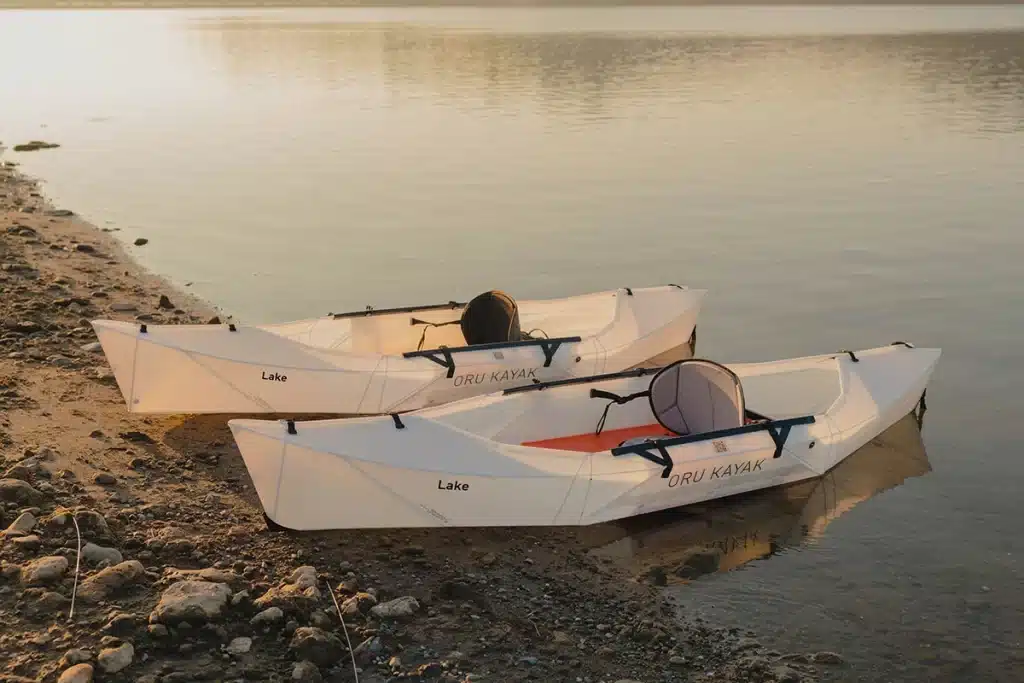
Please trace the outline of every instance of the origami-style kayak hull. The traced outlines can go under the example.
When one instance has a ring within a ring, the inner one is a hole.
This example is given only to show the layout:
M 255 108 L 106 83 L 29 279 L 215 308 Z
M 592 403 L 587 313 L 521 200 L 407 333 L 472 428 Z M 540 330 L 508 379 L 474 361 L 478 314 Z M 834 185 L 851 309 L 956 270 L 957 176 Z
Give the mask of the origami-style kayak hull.
M 534 335 L 528 340 L 467 346 L 458 326 L 450 325 L 466 305 L 454 302 L 443 305 L 340 314 L 279 325 L 160 325 L 101 320 L 92 323 L 130 413 L 258 413 L 368 415 L 424 408 L 528 383 L 624 370 L 683 348 L 693 338 L 704 291 L 672 286 L 624 289 L 553 300 L 522 301 L 517 305 L 523 331 Z
M 613 406 L 599 436 L 594 429 L 605 403 L 592 400 L 592 389 L 624 395 L 644 390 L 651 371 L 528 386 L 400 415 L 302 422 L 231 419 L 230 427 L 269 520 L 295 530 L 385 527 L 586 525 L 657 511 L 820 476 L 915 408 L 921 399 L 941 352 L 937 349 L 919 349 L 900 344 L 852 353 L 848 352 L 764 363 L 728 365 L 742 385 L 748 422 L 736 428 L 681 436 L 668 434 L 652 420 L 650 405 L 636 401 Z M 656 440 L 636 443 L 637 436 Z

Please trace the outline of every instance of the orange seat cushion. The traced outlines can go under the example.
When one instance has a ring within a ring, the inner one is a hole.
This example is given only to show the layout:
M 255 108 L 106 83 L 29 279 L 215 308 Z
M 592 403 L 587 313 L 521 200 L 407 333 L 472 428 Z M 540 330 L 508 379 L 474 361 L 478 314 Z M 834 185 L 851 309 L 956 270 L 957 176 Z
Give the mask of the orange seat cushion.
M 531 447 L 584 452 L 601 452 L 616 447 L 625 440 L 640 437 L 657 437 L 674 436 L 674 434 L 659 424 L 652 424 L 643 426 L 603 431 L 599 434 L 587 433 L 530 442 L 523 442 L 522 445 Z

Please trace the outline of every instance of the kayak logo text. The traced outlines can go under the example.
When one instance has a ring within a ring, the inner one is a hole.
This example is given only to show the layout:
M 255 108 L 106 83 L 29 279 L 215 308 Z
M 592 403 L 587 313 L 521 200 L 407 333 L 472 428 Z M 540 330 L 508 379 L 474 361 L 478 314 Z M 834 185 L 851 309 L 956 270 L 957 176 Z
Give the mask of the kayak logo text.
M 457 481 L 449 482 L 444 482 L 439 479 L 437 486 L 438 490 L 459 491 L 468 491 L 469 484 Z
M 266 381 L 287 382 L 287 376 L 274 372 L 268 374 L 265 370 L 262 373 L 261 379 Z
M 460 375 L 456 375 L 453 380 L 455 387 L 521 380 L 532 378 L 536 378 L 536 374 L 537 368 L 524 369 L 499 370 L 489 373 L 468 373 Z
M 765 458 L 752 460 L 709 468 L 704 468 L 671 475 L 668 482 L 669 488 L 690 484 L 695 484 L 704 481 L 706 477 L 709 481 L 757 471 L 762 471 Z

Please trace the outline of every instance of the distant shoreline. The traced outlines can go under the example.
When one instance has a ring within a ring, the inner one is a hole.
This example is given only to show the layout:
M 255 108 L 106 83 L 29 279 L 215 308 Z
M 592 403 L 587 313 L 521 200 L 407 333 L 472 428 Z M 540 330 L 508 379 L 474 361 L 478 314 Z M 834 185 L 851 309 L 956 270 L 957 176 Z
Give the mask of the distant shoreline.
M 920 7 L 1006 7 L 1023 5 L 1024 0 L 1001 2 L 997 0 L 928 0 L 920 2 L 892 2 L 888 0 L 788 0 L 780 2 L 771 0 L 647 0 L 640 2 L 623 2 L 619 0 L 495 0 L 490 2 L 479 0 L 405 0 L 304 0 L 300 1 L 280 0 L 149 0 L 66 0 L 0 0 L 0 9 L 215 9 L 222 8 L 237 9 L 363 7 L 419 7 L 542 8 L 673 7 Z

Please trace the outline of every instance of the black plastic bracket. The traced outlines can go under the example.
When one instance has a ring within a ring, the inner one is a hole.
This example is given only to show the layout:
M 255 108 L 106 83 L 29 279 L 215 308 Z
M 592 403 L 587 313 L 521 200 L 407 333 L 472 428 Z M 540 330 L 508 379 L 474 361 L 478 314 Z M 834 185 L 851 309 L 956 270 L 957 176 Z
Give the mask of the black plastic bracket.
M 772 439 L 775 444 L 776 448 L 772 458 L 775 459 L 781 457 L 784 446 L 789 436 L 793 424 L 785 424 L 779 427 L 769 426 L 767 430 Z
M 904 341 L 895 341 L 890 344 L 891 346 L 902 345 L 908 348 L 915 348 L 914 345 L 908 342 Z
M 628 296 L 633 296 L 633 292 L 631 288 L 627 287 L 624 288 L 627 293 Z
M 142 323 L 141 325 L 140 323 L 139 333 L 144 334 L 148 333 L 148 329 L 146 323 Z
M 397 429 L 404 429 L 405 426 L 400 417 L 397 413 L 392 413 L 391 416 Z
M 539 344 L 545 357 L 544 367 L 550 367 L 554 356 L 562 342 L 558 339 L 549 342 L 543 341 Z
M 859 360 L 853 351 L 848 350 L 844 349 L 840 349 L 839 353 L 844 353 L 849 355 L 850 359 L 854 362 L 859 362 Z
M 657 449 L 658 453 L 656 454 L 647 449 L 648 447 L 643 446 L 632 452 L 654 463 L 663 467 L 661 478 L 668 478 L 671 474 L 674 464 L 670 455 L 662 444 L 657 442 L 652 442 L 649 447 Z
M 229 323 L 228 327 L 229 331 L 233 332 L 237 332 L 237 329 L 234 323 Z
M 289 419 L 286 421 L 287 427 L 287 433 L 293 435 L 297 434 L 294 421 L 295 420 Z
M 454 359 L 449 349 L 445 348 L 441 348 L 434 351 L 422 354 L 422 356 L 448 369 L 446 378 L 453 378 L 455 370 L 455 364 Z M 444 357 L 437 357 L 438 352 Z

